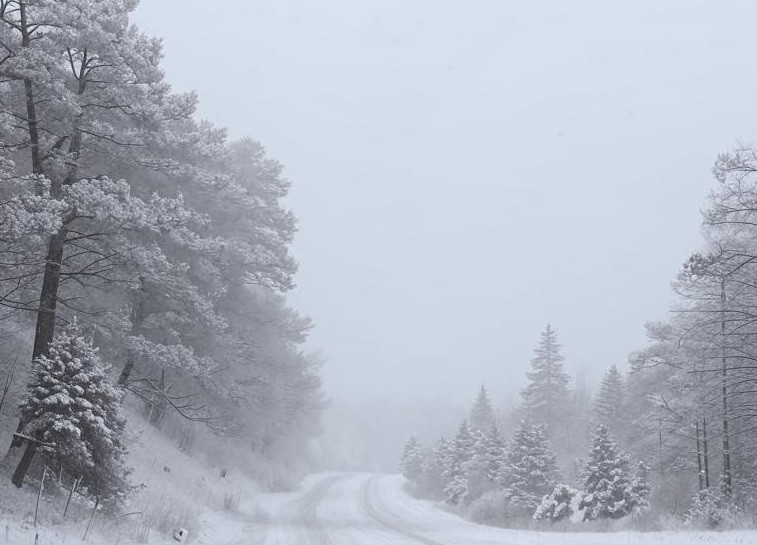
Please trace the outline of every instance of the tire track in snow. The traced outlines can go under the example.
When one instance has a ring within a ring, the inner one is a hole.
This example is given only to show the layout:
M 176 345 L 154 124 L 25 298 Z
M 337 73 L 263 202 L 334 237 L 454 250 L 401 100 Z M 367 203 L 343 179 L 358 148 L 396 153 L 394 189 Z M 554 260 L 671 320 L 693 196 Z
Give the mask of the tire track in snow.
M 323 479 L 305 496 L 297 501 L 296 504 L 302 520 L 306 541 L 297 543 L 304 543 L 316 545 L 331 545 L 332 541 L 327 531 L 318 519 L 317 508 L 332 486 L 341 480 L 347 477 L 347 475 L 334 475 Z
M 375 488 L 374 481 L 380 476 L 374 475 L 365 480 L 361 488 L 361 505 L 365 512 L 371 519 L 387 529 L 425 545 L 445 545 L 420 535 L 403 525 L 401 521 L 386 514 L 386 512 L 379 508 L 374 497 L 372 497 L 371 489 Z

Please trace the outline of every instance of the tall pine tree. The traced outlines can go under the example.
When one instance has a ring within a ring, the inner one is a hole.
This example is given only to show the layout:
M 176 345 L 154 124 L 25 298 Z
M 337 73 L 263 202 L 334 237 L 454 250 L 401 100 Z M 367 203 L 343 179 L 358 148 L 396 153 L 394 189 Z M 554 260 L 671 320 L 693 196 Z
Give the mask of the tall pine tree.
M 528 383 L 522 392 L 522 417 L 533 423 L 540 423 L 546 426 L 547 435 L 556 449 L 565 455 L 570 455 L 573 441 L 572 421 L 574 405 L 569 388 L 570 378 L 564 369 L 564 357 L 554 330 L 549 323 L 542 333 L 540 341 L 534 351 L 534 356 L 531 361 L 531 369 L 527 373 Z

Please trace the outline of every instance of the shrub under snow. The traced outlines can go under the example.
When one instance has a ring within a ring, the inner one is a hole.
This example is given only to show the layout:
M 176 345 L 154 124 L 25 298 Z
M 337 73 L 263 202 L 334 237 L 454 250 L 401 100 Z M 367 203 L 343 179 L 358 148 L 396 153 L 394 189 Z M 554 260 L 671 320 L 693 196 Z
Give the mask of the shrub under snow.
M 578 511 L 582 495 L 579 491 L 569 486 L 562 484 L 558 484 L 551 494 L 545 495 L 533 515 L 533 519 L 537 521 L 543 521 L 558 522 L 564 520 L 572 520 L 574 516 Z
M 738 506 L 719 489 L 709 488 L 700 491 L 695 495 L 690 509 L 685 516 L 685 524 L 697 527 L 708 528 L 713 528 L 733 525 L 737 521 L 739 513 Z

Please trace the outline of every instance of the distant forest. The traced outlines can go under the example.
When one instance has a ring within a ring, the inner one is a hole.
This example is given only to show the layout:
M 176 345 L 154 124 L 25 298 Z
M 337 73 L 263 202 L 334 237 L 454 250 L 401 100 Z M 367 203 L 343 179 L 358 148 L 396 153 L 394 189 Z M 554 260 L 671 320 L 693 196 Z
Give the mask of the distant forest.
M 714 168 L 717 185 L 703 214 L 703 245 L 684 262 L 672 285 L 677 300 L 667 321 L 647 324 L 649 344 L 631 355 L 627 366 L 610 365 L 593 398 L 584 387 L 572 388 L 556 332 L 547 325 L 536 348 L 519 405 L 510 413 L 496 416 L 486 389 L 482 386 L 468 417 L 456 431 L 430 445 L 422 445 L 414 435 L 407 441 L 400 463 L 415 495 L 443 500 L 478 521 L 510 525 L 632 520 L 647 527 L 672 518 L 697 527 L 725 527 L 739 522 L 753 525 L 757 510 L 757 320 L 757 150 L 741 147 L 718 158 Z

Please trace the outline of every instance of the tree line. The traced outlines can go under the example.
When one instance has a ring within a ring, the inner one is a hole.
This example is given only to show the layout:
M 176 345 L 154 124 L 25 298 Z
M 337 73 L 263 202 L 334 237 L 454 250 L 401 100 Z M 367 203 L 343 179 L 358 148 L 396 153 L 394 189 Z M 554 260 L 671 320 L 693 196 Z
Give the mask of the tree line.
M 744 149 L 736 154 L 722 157 L 717 165 L 732 165 L 711 198 L 705 221 L 708 248 L 717 243 L 718 252 L 698 253 L 686 261 L 673 287 L 681 297 L 668 322 L 648 324 L 649 344 L 631 355 L 626 373 L 614 365 L 607 370 L 593 397 L 582 384 L 572 389 L 560 345 L 551 326 L 545 327 L 535 351 L 518 407 L 497 415 L 483 385 L 466 419 L 452 435 L 425 446 L 413 435 L 404 446 L 400 465 L 413 494 L 442 501 L 478 521 L 516 526 L 558 523 L 556 527 L 580 523 L 614 524 L 625 518 L 640 527 L 660 525 L 663 520 L 678 520 L 681 524 L 707 528 L 754 524 L 756 494 L 753 448 L 757 430 L 751 408 L 755 396 L 747 297 L 756 290 L 744 270 L 752 265 L 745 242 L 757 223 L 746 226 L 744 208 L 757 201 L 757 190 L 744 173 Z M 741 207 L 739 226 L 723 221 L 724 213 Z M 739 271 L 724 268 L 724 260 L 741 265 Z M 741 242 L 736 251 L 732 237 L 737 233 Z M 711 228 L 722 235 L 717 240 Z M 732 167 L 739 164 L 738 176 Z
M 268 156 L 262 144 L 250 138 L 230 140 L 224 130 L 196 117 L 197 95 L 173 92 L 163 77 L 161 40 L 144 35 L 129 19 L 138 2 L 117 0 L 0 0 L 0 337 L 0 370 L 8 378 L 0 405 L 5 427 L 16 431 L 4 464 L 15 467 L 14 482 L 20 485 L 35 455 L 68 479 L 80 479 L 82 490 L 104 499 L 120 497 L 128 488 L 123 460 L 123 422 L 126 406 L 159 427 L 166 417 L 190 423 L 201 433 L 225 435 L 227 447 L 285 463 L 296 463 L 306 441 L 316 433 L 323 404 L 319 359 L 302 349 L 312 322 L 285 303 L 298 266 L 288 250 L 296 230 L 296 217 L 281 204 L 290 187 L 278 162 Z M 16 386 L 28 376 L 28 386 Z

